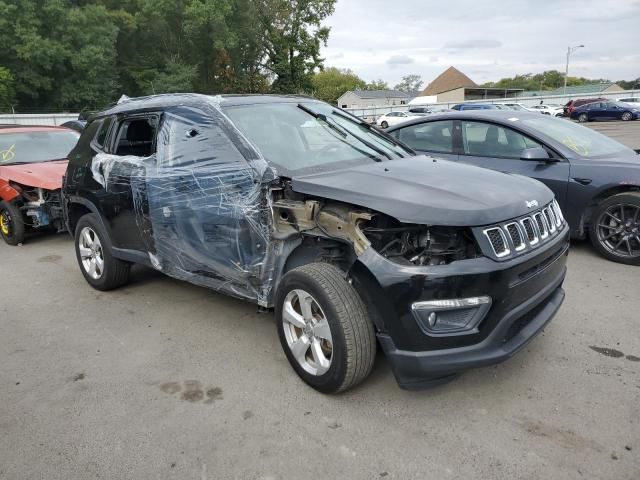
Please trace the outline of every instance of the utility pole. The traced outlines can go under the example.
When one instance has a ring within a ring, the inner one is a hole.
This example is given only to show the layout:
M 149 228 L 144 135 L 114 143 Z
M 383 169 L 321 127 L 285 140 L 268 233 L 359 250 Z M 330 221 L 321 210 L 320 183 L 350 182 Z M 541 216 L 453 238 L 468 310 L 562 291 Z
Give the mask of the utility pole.
M 563 94 L 566 94 L 567 82 L 568 75 L 569 69 L 569 62 L 571 53 L 576 50 L 580 48 L 584 48 L 584 45 L 577 45 L 579 46 L 569 47 L 567 48 L 566 61 L 566 66 L 565 70 L 564 83 Z

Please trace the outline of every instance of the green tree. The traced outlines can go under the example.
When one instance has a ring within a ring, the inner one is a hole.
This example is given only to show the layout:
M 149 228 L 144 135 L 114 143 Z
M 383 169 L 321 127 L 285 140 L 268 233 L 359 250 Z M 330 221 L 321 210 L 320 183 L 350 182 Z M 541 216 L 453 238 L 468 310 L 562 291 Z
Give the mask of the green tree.
M 0 112 L 5 111 L 9 112 L 14 106 L 16 102 L 15 96 L 14 79 L 10 71 L 4 67 L 0 67 Z
M 360 78 L 350 70 L 346 69 L 339 69 L 334 67 L 330 67 L 313 75 L 311 82 L 313 88 L 312 93 L 315 97 L 332 104 L 336 103 L 338 98 L 346 92 L 351 90 L 362 89 L 366 88 L 366 82 Z
M 262 39 L 265 50 L 265 60 L 264 65 L 275 77 L 272 86 L 274 92 L 294 93 L 311 91 L 312 86 L 311 81 L 314 71 L 323 67 L 323 60 L 320 55 L 321 45 L 326 45 L 330 29 L 321 23 L 333 13 L 336 0 L 256 0 L 260 25 L 265 33 Z
M 407 93 L 420 91 L 422 88 L 423 82 L 420 76 L 413 74 L 403 76 L 401 82 L 394 87 L 394 89 Z
M 365 89 L 368 90 L 388 90 L 389 86 L 386 82 L 381 79 L 376 79 L 378 80 L 372 80 L 371 82 L 367 83 Z

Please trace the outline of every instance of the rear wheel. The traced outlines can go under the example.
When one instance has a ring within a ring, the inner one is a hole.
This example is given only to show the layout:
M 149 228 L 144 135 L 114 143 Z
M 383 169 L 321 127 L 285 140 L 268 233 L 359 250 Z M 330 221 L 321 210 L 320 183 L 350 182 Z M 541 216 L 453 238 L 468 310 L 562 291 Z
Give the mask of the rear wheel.
M 0 204 L 0 234 L 6 243 L 10 245 L 18 245 L 24 241 L 25 227 L 23 217 L 21 211 L 14 204 L 2 201 Z
M 346 280 L 343 272 L 333 265 L 322 263 L 312 263 L 292 270 L 284 276 L 278 289 L 276 301 L 276 318 L 281 345 L 293 369 L 307 384 L 324 393 L 335 393 L 349 389 L 364 380 L 370 372 L 375 359 L 376 345 L 374 327 L 368 316 L 366 307 L 352 285 Z
M 80 218 L 77 224 L 75 234 L 75 245 L 77 260 L 81 271 L 86 280 L 90 285 L 98 290 L 106 291 L 114 289 L 127 283 L 130 270 L 130 264 L 113 257 L 107 245 L 108 238 L 98 217 L 94 214 L 87 214 Z
M 388 128 L 389 125 L 388 124 L 386 121 L 384 121 L 381 123 L 381 127 L 384 129 Z
M 584 123 L 588 121 L 588 115 L 585 113 L 583 113 L 579 115 L 578 120 L 580 123 Z
M 632 114 L 629 112 L 624 112 L 621 117 L 622 120 L 624 121 L 628 121 L 632 119 Z
M 611 196 L 599 205 L 596 209 L 591 220 L 589 230 L 591 242 L 597 251 L 607 258 L 613 261 L 630 265 L 640 265 L 640 193 L 630 192 Z

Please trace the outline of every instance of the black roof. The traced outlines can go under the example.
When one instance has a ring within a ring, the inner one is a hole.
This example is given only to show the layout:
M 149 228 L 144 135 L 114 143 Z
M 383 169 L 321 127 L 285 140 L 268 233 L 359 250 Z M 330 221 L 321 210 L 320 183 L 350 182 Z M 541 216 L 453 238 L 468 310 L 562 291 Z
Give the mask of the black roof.
M 228 106 L 273 103 L 292 103 L 302 101 L 308 102 L 309 101 L 317 102 L 318 101 L 310 97 L 299 95 L 276 95 L 254 94 L 239 94 L 207 95 L 191 93 L 178 93 L 174 94 L 163 94 L 141 97 L 127 99 L 97 114 L 98 117 L 137 110 L 156 109 L 183 105 L 196 106 L 204 103 L 211 104 L 218 104 Z

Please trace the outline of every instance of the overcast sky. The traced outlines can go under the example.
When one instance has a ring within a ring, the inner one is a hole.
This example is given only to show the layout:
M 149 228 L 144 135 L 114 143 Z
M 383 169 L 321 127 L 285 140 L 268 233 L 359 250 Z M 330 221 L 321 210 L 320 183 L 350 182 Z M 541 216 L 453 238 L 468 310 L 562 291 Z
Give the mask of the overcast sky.
M 366 81 L 381 78 L 393 86 L 406 74 L 420 74 L 426 85 L 445 69 L 453 64 L 478 84 L 530 72 L 536 73 L 552 69 L 564 71 L 567 45 L 586 45 L 572 54 L 569 75 L 574 76 L 630 80 L 640 76 L 640 0 L 385 0 L 337 0 L 335 12 L 326 22 L 332 28 L 327 47 L 323 49 L 325 65 L 351 69 Z

